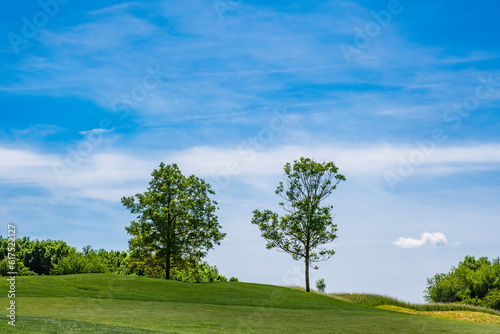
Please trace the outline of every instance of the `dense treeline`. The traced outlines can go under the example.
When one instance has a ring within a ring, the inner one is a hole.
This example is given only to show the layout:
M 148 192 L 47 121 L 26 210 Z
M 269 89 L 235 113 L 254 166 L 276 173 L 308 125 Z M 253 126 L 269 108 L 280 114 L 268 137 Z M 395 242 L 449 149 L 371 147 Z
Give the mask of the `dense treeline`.
M 15 265 L 18 275 L 62 275 L 88 273 L 113 273 L 117 274 L 156 277 L 160 278 L 165 277 L 165 268 L 154 261 L 154 258 L 140 260 L 130 257 L 126 251 L 107 251 L 103 249 L 95 250 L 90 246 L 85 246 L 80 252 L 63 241 L 55 240 L 32 240 L 28 237 L 16 239 L 15 248 Z M 216 266 L 210 266 L 207 262 L 197 263 L 191 263 L 185 262 L 182 267 L 171 268 L 170 274 L 171 279 L 188 282 L 223 282 L 227 280 L 224 276 L 220 275 Z M 6 275 L 10 272 L 9 253 L 9 240 L 0 236 L 0 275 Z
M 459 263 L 458 267 L 453 267 L 449 273 L 436 274 L 433 278 L 428 279 L 427 288 L 425 291 L 425 297 L 427 301 L 448 303 L 452 302 L 456 302 L 492 308 L 500 310 L 500 258 L 489 261 L 487 257 L 482 257 L 476 260 L 473 256 L 466 256 L 464 260 Z
M 74 247 L 69 246 L 66 242 L 58 240 L 32 240 L 28 237 L 24 237 L 16 240 L 15 245 L 15 264 L 18 275 L 58 275 L 84 273 L 111 273 L 128 274 L 130 273 L 126 259 L 128 255 L 126 252 L 114 251 L 108 251 L 101 249 L 97 251 L 88 246 L 84 247 L 82 252 L 78 252 Z M 3 275 L 10 271 L 8 255 L 9 251 L 9 240 L 0 236 L 0 273 Z

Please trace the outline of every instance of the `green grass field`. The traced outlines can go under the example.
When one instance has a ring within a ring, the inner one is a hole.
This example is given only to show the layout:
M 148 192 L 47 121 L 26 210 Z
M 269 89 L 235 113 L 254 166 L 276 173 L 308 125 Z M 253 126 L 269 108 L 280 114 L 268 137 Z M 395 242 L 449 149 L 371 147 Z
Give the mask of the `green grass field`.
M 326 296 L 281 287 L 248 283 L 217 283 L 195 284 L 136 277 L 99 274 L 85 274 L 64 276 L 38 276 L 18 277 L 16 285 L 16 323 L 15 332 L 24 333 L 279 333 L 480 333 L 500 333 L 500 325 L 480 324 L 389 311 L 340 300 Z M 6 311 L 9 300 L 7 296 L 8 286 L 5 277 L 0 282 L 0 291 L 5 291 L 0 299 L 1 308 Z M 13 330 L 7 323 L 8 319 L 4 316 L 0 326 L 0 332 Z

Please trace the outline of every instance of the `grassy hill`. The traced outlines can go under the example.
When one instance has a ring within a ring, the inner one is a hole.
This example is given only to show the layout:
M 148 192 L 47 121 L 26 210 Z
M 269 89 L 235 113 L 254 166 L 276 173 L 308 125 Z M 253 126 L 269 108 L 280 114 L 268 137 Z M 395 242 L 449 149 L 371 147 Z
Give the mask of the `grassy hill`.
M 500 333 L 500 326 L 448 320 L 375 308 L 339 300 L 329 297 L 281 287 L 248 283 L 219 283 L 193 284 L 137 277 L 99 274 L 85 274 L 64 276 L 38 276 L 18 277 L 16 288 L 16 332 L 27 333 L 323 333 Z M 5 311 L 9 301 L 7 297 L 8 286 L 5 278 L 0 281 L 0 291 L 5 291 L 0 299 L 0 304 Z M 0 332 L 11 329 L 5 317 L 0 324 Z

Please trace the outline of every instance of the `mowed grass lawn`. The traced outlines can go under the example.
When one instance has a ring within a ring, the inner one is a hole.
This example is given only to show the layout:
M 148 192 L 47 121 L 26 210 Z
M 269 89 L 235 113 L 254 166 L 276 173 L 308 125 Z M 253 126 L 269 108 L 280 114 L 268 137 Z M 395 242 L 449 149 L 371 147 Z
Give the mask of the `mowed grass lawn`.
M 429 333 L 500 333 L 500 325 L 479 324 L 390 311 L 351 303 L 324 296 L 282 287 L 248 283 L 217 283 L 193 284 L 138 277 L 96 274 L 82 275 L 17 277 L 16 288 L 16 332 L 25 333 L 249 333 Z M 8 289 L 7 279 L 3 277 L 0 283 L 0 291 L 4 291 L 0 304 L 6 315 L 9 301 L 6 297 Z M 12 330 L 7 323 L 8 319 L 4 317 L 0 327 L 0 331 Z

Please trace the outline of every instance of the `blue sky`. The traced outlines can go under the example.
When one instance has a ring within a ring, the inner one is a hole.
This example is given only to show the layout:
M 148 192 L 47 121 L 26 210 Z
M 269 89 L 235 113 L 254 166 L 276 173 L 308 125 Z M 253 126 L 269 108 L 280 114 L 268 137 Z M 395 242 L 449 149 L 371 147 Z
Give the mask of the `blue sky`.
M 238 276 L 240 280 L 276 284 L 303 284 L 303 265 L 274 250 L 267 250 L 257 228 L 250 224 L 253 209 L 277 209 L 278 198 L 273 193 L 282 176 L 283 165 L 303 156 L 335 162 L 347 179 L 331 197 L 339 230 L 337 240 L 331 245 L 338 253 L 312 273 L 312 281 L 324 277 L 329 291 L 381 293 L 421 303 L 427 278 L 456 264 L 466 255 L 498 257 L 500 228 L 500 52 L 497 2 L 374 1 L 155 1 L 143 2 L 51 0 L 10 3 L 0 14 L 0 107 L 2 118 L 0 133 L 0 212 L 3 222 L 16 222 L 20 234 L 40 239 L 62 239 L 74 246 L 126 250 L 128 237 L 124 228 L 133 218 L 121 204 L 119 199 L 145 190 L 152 170 L 162 162 L 177 163 L 185 174 L 197 174 L 216 188 L 220 222 L 228 238 L 207 257 L 227 276 Z

